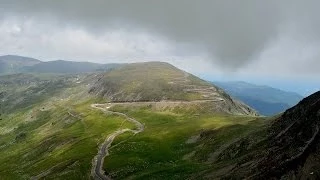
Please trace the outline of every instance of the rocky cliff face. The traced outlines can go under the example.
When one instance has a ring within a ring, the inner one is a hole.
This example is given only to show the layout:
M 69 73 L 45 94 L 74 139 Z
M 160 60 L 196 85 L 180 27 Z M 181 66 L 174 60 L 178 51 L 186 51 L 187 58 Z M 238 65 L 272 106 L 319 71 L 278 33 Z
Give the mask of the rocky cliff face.
M 320 125 L 320 91 L 304 99 L 296 106 L 288 110 L 279 117 L 278 117 L 263 131 L 267 134 L 257 139 L 254 134 L 235 143 L 226 151 L 220 155 L 220 161 L 231 160 L 237 159 L 236 163 L 232 165 L 233 169 L 222 177 L 226 178 L 239 177 L 251 179 L 320 179 L 320 135 L 319 131 Z
M 287 176 L 305 179 L 316 177 L 320 178 L 319 170 L 320 168 L 320 162 L 314 161 L 312 160 L 316 157 L 320 157 L 319 135 L 320 119 L 320 91 L 303 100 L 296 106 L 288 110 L 279 118 L 273 123 L 270 129 L 269 146 L 270 148 L 267 155 L 263 160 L 258 167 L 262 171 L 260 174 L 265 177 L 272 176 L 276 177 Z M 316 169 L 310 167 L 318 167 Z

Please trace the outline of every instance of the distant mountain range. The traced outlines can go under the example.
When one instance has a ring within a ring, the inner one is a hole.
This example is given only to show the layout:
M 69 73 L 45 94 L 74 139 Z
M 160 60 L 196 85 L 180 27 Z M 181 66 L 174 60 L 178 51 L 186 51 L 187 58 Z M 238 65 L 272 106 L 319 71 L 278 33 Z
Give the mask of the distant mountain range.
M 59 60 L 45 62 L 35 59 L 27 57 L 11 55 L 7 55 L 5 56 L 0 56 L 0 75 L 8 74 L 23 73 L 76 73 L 80 73 L 100 71 L 104 71 L 115 68 L 120 66 L 120 64 L 112 63 L 114 64 L 103 64 L 87 62 L 75 62 L 71 61 Z
M 282 112 L 291 107 L 295 105 L 301 100 L 303 99 L 303 96 L 293 92 L 288 92 L 266 86 L 262 86 L 239 81 L 232 82 L 212 82 L 223 89 L 232 96 L 239 99 L 253 108 L 263 115 L 273 115 Z

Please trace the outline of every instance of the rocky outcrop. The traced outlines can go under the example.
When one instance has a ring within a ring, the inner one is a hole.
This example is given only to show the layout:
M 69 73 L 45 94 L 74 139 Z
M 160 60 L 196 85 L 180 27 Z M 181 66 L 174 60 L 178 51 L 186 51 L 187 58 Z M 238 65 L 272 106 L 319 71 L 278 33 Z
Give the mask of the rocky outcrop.
M 233 169 L 229 173 L 222 176 L 227 179 L 237 177 L 252 179 L 320 179 L 320 135 L 319 131 L 320 125 L 320 91 L 304 99 L 294 107 L 288 110 L 278 117 L 265 129 L 260 131 L 266 132 L 266 135 L 257 139 L 256 136 L 259 131 L 235 143 L 227 150 L 220 154 L 220 161 L 233 160 L 237 159 Z

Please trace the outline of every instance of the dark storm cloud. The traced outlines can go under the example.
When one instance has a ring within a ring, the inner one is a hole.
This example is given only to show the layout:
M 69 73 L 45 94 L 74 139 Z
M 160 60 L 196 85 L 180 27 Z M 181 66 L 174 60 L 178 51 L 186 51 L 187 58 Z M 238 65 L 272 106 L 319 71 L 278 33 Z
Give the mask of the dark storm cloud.
M 42 18 L 55 18 L 59 21 L 61 25 L 78 26 L 97 33 L 102 32 L 109 28 L 123 28 L 135 31 L 145 31 L 152 34 L 164 36 L 174 41 L 194 44 L 202 48 L 212 56 L 210 57 L 223 65 L 230 68 L 238 67 L 249 62 L 254 59 L 272 42 L 276 40 L 281 32 L 293 28 L 295 32 L 303 38 L 307 37 L 310 40 L 319 39 L 320 25 L 318 18 L 320 14 L 317 9 L 320 4 L 318 1 L 278 0 L 243 0 L 239 1 L 235 0 L 124 0 L 40 0 L 22 0 L 18 1 L 0 0 L 1 6 L 2 17 L 11 16 L 16 16 Z

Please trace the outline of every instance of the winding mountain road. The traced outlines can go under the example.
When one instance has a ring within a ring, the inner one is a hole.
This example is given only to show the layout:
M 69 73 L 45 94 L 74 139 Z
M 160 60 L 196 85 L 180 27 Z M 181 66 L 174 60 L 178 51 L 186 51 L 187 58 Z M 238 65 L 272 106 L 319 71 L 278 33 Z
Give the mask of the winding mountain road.
M 116 105 L 128 105 L 137 104 L 142 105 L 162 103 L 169 104 L 189 104 L 194 103 L 215 102 L 219 102 L 224 101 L 226 100 L 220 97 L 213 97 L 210 99 L 205 99 L 189 101 L 175 101 L 143 102 L 118 102 L 103 104 L 91 104 L 92 108 L 100 110 L 107 113 L 113 114 L 124 117 L 127 121 L 134 123 L 136 127 L 136 129 L 129 129 L 127 128 L 118 130 L 109 135 L 104 142 L 100 145 L 98 153 L 94 158 L 92 162 L 92 166 L 91 175 L 94 179 L 101 180 L 110 180 L 111 178 L 105 175 L 105 173 L 103 169 L 103 165 L 105 157 L 109 155 L 109 149 L 111 146 L 114 139 L 118 136 L 126 132 L 131 132 L 134 134 L 140 133 L 140 132 L 144 131 L 144 125 L 135 119 L 130 117 L 123 113 L 108 110 L 111 106 Z M 197 91 L 200 89 L 196 89 Z
M 137 128 L 136 130 L 129 129 L 127 128 L 118 130 L 108 136 L 104 142 L 100 147 L 97 155 L 94 157 L 93 162 L 93 166 L 91 172 L 91 174 L 94 179 L 101 180 L 110 180 L 111 178 L 105 175 L 105 173 L 103 169 L 104 158 L 109 155 L 108 151 L 113 141 L 117 136 L 126 132 L 131 132 L 135 134 L 142 132 L 144 129 L 144 125 L 135 119 L 130 117 L 123 113 L 111 111 L 107 110 L 107 109 L 111 107 L 111 105 L 104 108 L 99 106 L 105 106 L 105 104 L 92 104 L 91 107 L 97 109 L 98 109 L 104 112 L 114 114 L 125 117 L 127 121 L 131 122 L 135 124 Z

